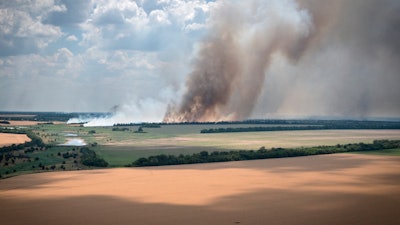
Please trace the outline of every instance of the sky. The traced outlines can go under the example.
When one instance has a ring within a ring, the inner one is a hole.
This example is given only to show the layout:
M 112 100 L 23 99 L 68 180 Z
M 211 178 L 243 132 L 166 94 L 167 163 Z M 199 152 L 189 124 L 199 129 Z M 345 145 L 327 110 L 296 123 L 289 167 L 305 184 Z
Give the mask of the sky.
M 114 112 L 116 122 L 143 121 L 208 121 L 254 118 L 323 116 L 360 118 L 379 117 L 400 117 L 400 57 L 400 0 L 335 1 L 331 0 L 252 0 L 248 1 L 228 0 L 97 0 L 18 0 L 12 1 L 0 0 L 0 111 Z

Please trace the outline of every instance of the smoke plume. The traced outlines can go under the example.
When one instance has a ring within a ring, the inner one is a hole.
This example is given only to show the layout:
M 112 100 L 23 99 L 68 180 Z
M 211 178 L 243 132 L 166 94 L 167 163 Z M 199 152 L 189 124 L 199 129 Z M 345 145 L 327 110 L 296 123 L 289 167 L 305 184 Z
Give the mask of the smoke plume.
M 83 115 L 77 118 L 72 118 L 66 122 L 67 124 L 78 123 L 83 123 L 83 126 L 89 127 L 112 126 L 116 124 L 143 123 L 141 122 L 160 122 L 159 118 L 161 118 L 165 109 L 167 105 L 158 100 L 150 98 L 146 98 L 135 102 L 131 102 L 130 104 L 117 105 L 112 107 L 108 115 L 100 116 L 87 116 Z
M 252 0 L 250 1 L 219 1 L 210 18 L 209 34 L 203 41 L 186 83 L 186 91 L 179 104 L 170 104 L 164 118 L 165 122 L 216 121 L 225 120 L 241 120 L 252 116 L 254 108 L 267 114 L 289 114 L 295 111 L 305 114 L 340 116 L 372 116 L 381 115 L 375 107 L 380 107 L 382 111 L 389 110 L 391 115 L 400 115 L 400 107 L 398 101 L 400 94 L 399 89 L 393 83 L 400 83 L 399 71 L 400 39 L 400 0 L 355 0 L 351 1 L 339 0 Z M 387 90 L 378 91 L 383 88 Z

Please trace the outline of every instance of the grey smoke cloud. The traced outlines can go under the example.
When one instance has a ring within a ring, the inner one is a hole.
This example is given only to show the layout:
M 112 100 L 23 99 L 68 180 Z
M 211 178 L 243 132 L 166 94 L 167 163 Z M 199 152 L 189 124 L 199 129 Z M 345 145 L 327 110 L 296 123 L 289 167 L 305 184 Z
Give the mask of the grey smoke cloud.
M 209 35 L 203 42 L 186 84 L 186 91 L 179 104 L 170 104 L 163 121 L 202 121 L 239 120 L 256 116 L 327 116 L 358 117 L 387 116 L 398 117 L 400 113 L 399 99 L 400 92 L 397 86 L 400 82 L 400 46 L 400 1 L 388 0 L 347 1 L 328 0 L 324 1 L 308 0 L 296 0 L 270 1 L 254 0 L 250 1 L 223 1 L 212 13 Z

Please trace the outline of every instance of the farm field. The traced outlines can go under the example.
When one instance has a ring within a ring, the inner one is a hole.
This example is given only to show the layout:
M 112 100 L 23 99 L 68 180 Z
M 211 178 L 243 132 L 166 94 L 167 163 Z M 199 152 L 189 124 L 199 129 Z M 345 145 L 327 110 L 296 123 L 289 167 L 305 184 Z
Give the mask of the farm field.
M 137 168 L 124 168 L 44 173 L 18 176 L 0 181 L 0 216 L 4 224 L 100 224 L 163 224 L 167 225 L 184 224 L 208 224 L 212 225 L 249 224 L 257 225 L 266 224 L 309 224 L 347 224 L 379 224 L 394 225 L 400 223 L 398 212 L 400 205 L 400 157 L 395 157 L 354 154 L 336 154 L 305 157 L 177 166 Z
M 287 126 L 287 124 L 189 124 L 162 125 L 155 127 L 133 125 L 127 126 L 97 127 L 85 127 L 77 125 L 70 125 L 60 122 L 54 123 L 45 121 L 38 124 L 27 126 L 9 126 L 2 128 L 7 132 L 13 129 L 20 132 L 25 130 L 36 136 L 35 140 L 43 143 L 36 145 L 21 146 L 12 150 L 5 148 L 0 156 L 0 177 L 5 178 L 28 173 L 96 168 L 96 166 L 119 167 L 127 166 L 139 159 L 159 155 L 187 156 L 204 152 L 212 153 L 216 151 L 223 152 L 246 150 L 257 150 L 263 147 L 267 149 L 276 148 L 294 148 L 320 146 L 334 146 L 338 144 L 361 143 L 371 143 L 375 140 L 385 139 L 394 140 L 400 140 L 400 130 L 392 129 L 375 129 L 308 130 L 247 132 L 215 133 L 200 133 L 202 129 L 233 128 L 260 126 L 268 127 L 275 126 Z M 384 153 L 380 151 L 368 153 L 371 154 L 398 155 L 396 150 L 387 149 Z M 86 145 L 86 157 L 90 155 L 91 159 L 86 158 L 86 163 L 83 163 L 83 145 Z M 9 139 L 8 145 L 20 143 L 15 140 Z
M 113 131 L 113 127 L 85 127 L 73 126 L 62 124 L 46 124 L 34 126 L 34 130 L 38 132 L 45 142 L 57 145 L 65 143 L 73 135 L 83 140 L 90 145 L 96 143 L 91 149 L 92 149 L 113 166 L 121 166 L 126 165 L 141 157 L 147 157 L 152 155 L 165 154 L 173 154 L 173 155 L 197 153 L 203 151 L 256 150 L 263 146 L 267 148 L 280 147 L 288 148 L 291 147 L 305 147 L 323 145 L 331 145 L 364 142 L 369 143 L 377 139 L 400 139 L 400 130 L 328 130 L 282 131 L 227 133 L 201 134 L 200 130 L 221 127 L 241 127 L 252 126 L 245 124 L 239 124 L 223 125 L 219 124 L 197 125 L 166 125 L 159 128 L 143 128 L 144 133 L 134 133 L 138 130 L 139 126 L 127 126 L 125 131 Z
M 202 151 L 209 151 L 250 150 L 256 150 L 263 146 L 267 148 L 280 147 L 288 148 L 291 147 L 305 147 L 323 145 L 331 145 L 364 142 L 369 143 L 376 139 L 400 139 L 400 130 L 331 130 L 327 131 L 291 131 L 269 132 L 224 133 L 220 134 L 185 134 L 170 138 L 148 139 L 145 138 L 134 141 L 128 141 L 123 144 L 110 144 L 100 145 L 93 148 L 112 165 L 124 164 L 132 162 L 126 159 L 137 158 L 160 154 L 172 154 L 176 155 L 183 154 L 190 154 Z
M 30 138 L 25 134 L 18 134 L 4 133 L 0 133 L 0 147 L 5 146 L 6 146 L 14 144 L 19 144 L 23 143 L 27 141 L 30 141 Z
M 42 123 L 44 122 L 37 121 L 23 120 L 25 121 L 9 120 L 10 124 L 5 126 L 30 126 L 37 125 Z M 53 121 L 50 123 L 59 124 L 66 124 L 63 122 L 57 121 Z

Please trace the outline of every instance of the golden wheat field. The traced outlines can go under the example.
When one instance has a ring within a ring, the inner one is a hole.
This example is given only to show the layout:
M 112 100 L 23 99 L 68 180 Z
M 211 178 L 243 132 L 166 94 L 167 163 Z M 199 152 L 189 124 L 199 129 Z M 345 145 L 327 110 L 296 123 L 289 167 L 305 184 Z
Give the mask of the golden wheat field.
M 153 224 L 174 225 L 185 224 L 208 224 L 212 225 L 247 224 L 255 225 L 268 224 L 364 224 L 400 224 L 400 216 L 398 212 L 400 205 L 400 157 L 360 155 L 352 154 L 336 154 L 304 157 L 221 163 L 175 166 L 139 168 L 123 168 L 96 170 L 58 172 L 24 175 L 0 181 L 0 217 L 3 224 L 43 224 L 74 224 L 78 225 L 97 224 L 138 224 L 142 225 Z
M 25 134 L 18 134 L 4 133 L 0 133 L 0 147 L 5 146 L 6 146 L 14 144 L 19 144 L 23 143 L 27 141 L 30 141 L 30 138 Z

